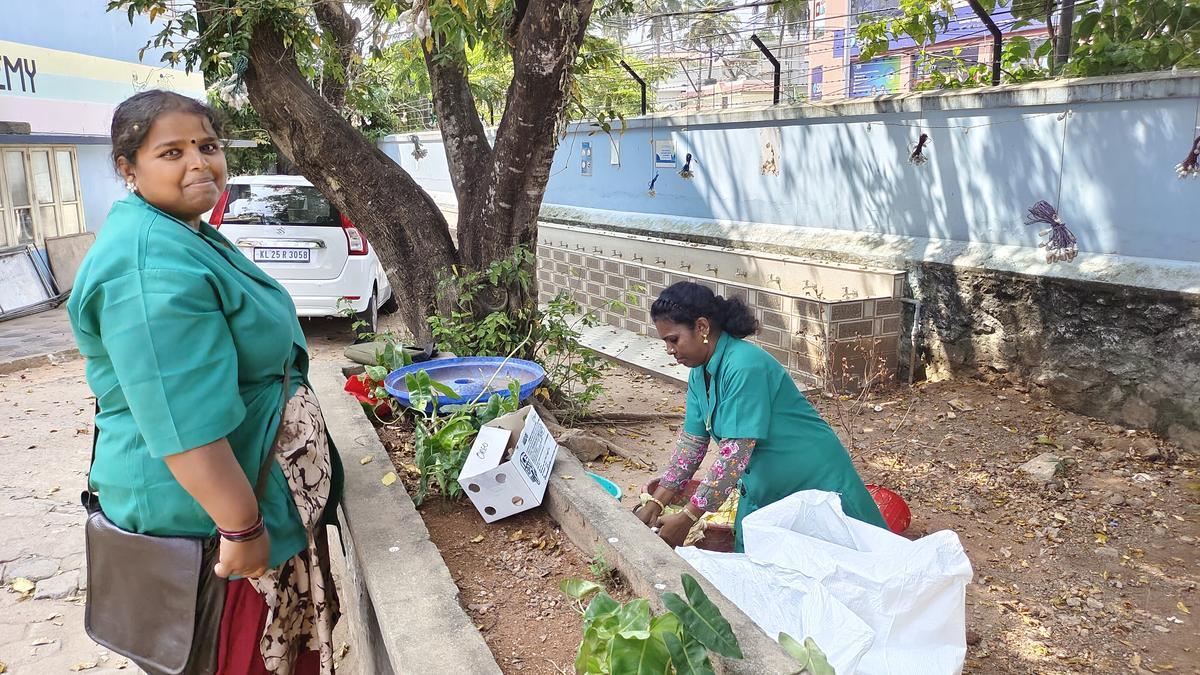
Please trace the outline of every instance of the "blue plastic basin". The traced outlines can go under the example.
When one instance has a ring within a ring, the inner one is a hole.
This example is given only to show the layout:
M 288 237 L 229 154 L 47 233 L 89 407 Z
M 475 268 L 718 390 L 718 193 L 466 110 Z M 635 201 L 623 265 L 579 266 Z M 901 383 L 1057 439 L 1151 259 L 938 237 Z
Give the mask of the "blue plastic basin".
M 592 472 L 587 472 L 589 476 L 599 484 L 610 494 L 615 498 L 619 500 L 622 495 L 622 491 L 620 487 L 612 481 L 604 477 Z
M 389 373 L 384 380 L 384 389 L 406 407 L 411 407 L 405 376 L 423 370 L 427 372 L 432 380 L 442 383 L 456 392 L 456 397 L 440 395 L 436 398 L 438 406 L 465 404 L 477 400 L 484 403 L 493 393 L 507 398 L 509 384 L 513 379 L 520 383 L 520 400 L 528 399 L 545 377 L 545 371 L 539 364 L 521 359 L 506 359 L 502 357 L 458 357 L 413 364 Z

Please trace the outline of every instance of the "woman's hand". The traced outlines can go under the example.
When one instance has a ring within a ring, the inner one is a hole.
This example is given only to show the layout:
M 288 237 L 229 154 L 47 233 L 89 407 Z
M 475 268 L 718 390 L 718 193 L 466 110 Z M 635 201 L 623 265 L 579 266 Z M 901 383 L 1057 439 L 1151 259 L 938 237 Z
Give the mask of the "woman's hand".
M 245 542 L 233 542 L 223 538 L 220 541 L 219 560 L 214 566 L 214 571 L 217 576 L 224 578 L 235 576 L 250 578 L 257 578 L 262 576 L 269 567 L 270 542 L 268 533 L 264 530 L 261 536 Z
M 649 527 L 652 527 L 656 525 L 662 510 L 658 504 L 649 501 L 637 508 L 634 513 L 639 520 Z
M 693 519 L 683 511 L 660 518 L 658 522 L 660 538 L 674 549 L 682 545 L 694 523 Z

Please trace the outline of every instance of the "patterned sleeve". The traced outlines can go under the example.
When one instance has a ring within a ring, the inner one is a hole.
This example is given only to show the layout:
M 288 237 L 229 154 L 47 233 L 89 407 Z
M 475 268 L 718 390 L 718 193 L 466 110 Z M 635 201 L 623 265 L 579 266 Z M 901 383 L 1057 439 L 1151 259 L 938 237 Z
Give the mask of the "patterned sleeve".
M 724 504 L 748 464 L 757 441 L 753 439 L 734 439 L 722 439 L 718 444 L 719 452 L 706 477 L 701 483 L 691 499 L 691 504 L 702 510 L 711 512 L 716 511 Z
M 685 430 L 680 433 L 676 448 L 672 455 L 667 468 L 660 480 L 660 486 L 676 492 L 688 480 L 692 478 L 705 458 L 710 440 L 710 436 L 691 434 Z

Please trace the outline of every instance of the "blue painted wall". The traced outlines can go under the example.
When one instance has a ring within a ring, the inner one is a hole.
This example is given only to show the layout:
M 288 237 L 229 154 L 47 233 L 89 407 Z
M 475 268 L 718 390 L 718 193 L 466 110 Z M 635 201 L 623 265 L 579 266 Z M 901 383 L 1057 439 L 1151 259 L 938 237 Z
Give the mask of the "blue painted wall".
M 84 208 L 86 230 L 91 231 L 98 231 L 113 203 L 127 195 L 123 182 L 117 177 L 110 155 L 112 146 L 105 145 L 77 145 L 76 149 Z
M 1065 106 L 1031 106 L 927 112 L 923 114 L 895 113 L 681 127 L 649 126 L 637 119 L 620 137 L 621 165 L 611 166 L 608 138 L 575 131 L 562 141 L 554 161 L 545 203 L 649 214 L 754 222 L 1036 248 L 1039 227 L 1023 225 L 1025 210 L 1039 200 L 1051 201 L 1078 237 L 1080 251 L 1200 263 L 1200 180 L 1179 181 L 1174 168 L 1187 154 L 1200 122 L 1200 101 L 1193 97 L 1073 104 L 1071 117 L 1058 119 Z M 693 153 L 695 179 L 683 180 L 674 169 L 653 169 L 652 140 L 674 139 L 680 166 L 685 153 Z M 413 175 L 432 191 L 451 192 L 440 144 L 435 141 Z M 779 126 L 782 170 L 778 176 L 761 174 L 760 129 Z M 927 165 L 915 167 L 906 158 L 922 129 L 932 136 Z M 584 140 L 593 143 L 593 172 L 582 175 L 580 149 Z M 411 143 L 403 142 L 400 163 L 412 171 Z M 647 195 L 647 183 L 659 171 L 655 198 Z

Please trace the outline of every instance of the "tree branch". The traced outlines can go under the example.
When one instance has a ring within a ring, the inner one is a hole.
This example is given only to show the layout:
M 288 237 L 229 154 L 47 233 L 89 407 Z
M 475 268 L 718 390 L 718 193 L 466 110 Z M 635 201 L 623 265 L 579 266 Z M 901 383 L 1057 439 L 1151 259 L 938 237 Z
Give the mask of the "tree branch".
M 282 36 L 269 24 L 254 25 L 249 45 L 249 63 L 244 76 L 250 100 L 277 148 L 294 160 L 303 175 L 364 233 L 376 251 L 398 297 L 404 322 L 418 339 L 426 339 L 430 331 L 425 319 L 438 301 L 435 272 L 458 262 L 445 218 L 428 194 L 403 169 L 369 141 L 316 92 L 298 68 L 295 51 L 284 45 Z M 196 7 L 200 13 L 224 11 L 212 0 L 197 0 Z
M 528 0 L 523 21 L 516 27 L 511 48 L 514 74 L 508 90 L 505 111 L 497 131 L 493 162 L 494 188 L 485 196 L 479 213 L 460 212 L 459 238 L 461 256 L 466 264 L 479 265 L 500 257 L 513 246 L 532 244 L 536 235 L 536 224 L 572 83 L 572 70 L 582 44 L 593 6 L 592 0 Z
M 477 208 L 477 203 L 486 191 L 480 189 L 492 171 L 492 150 L 470 86 L 466 55 L 463 51 L 450 52 L 440 45 L 435 53 L 423 48 L 424 58 L 429 75 L 432 97 L 443 139 L 452 183 L 458 200 L 460 213 Z
M 318 0 L 314 6 L 314 11 L 325 40 L 331 42 L 339 58 L 340 72 L 331 72 L 327 64 L 321 84 L 321 93 L 332 106 L 338 109 L 342 108 L 351 77 L 352 61 L 355 51 L 355 42 L 362 25 L 347 10 L 343 3 L 338 0 Z

